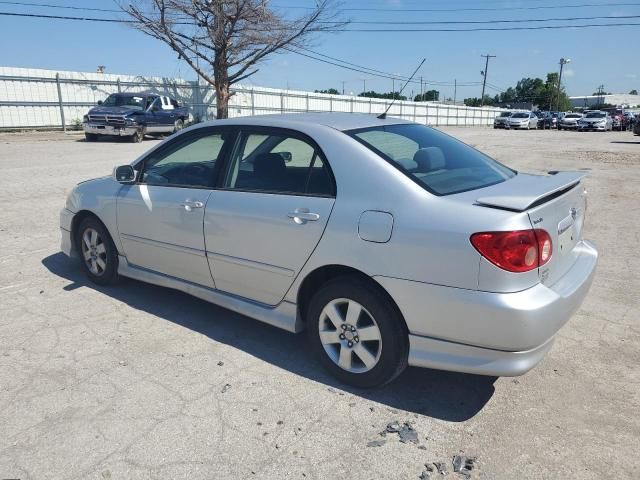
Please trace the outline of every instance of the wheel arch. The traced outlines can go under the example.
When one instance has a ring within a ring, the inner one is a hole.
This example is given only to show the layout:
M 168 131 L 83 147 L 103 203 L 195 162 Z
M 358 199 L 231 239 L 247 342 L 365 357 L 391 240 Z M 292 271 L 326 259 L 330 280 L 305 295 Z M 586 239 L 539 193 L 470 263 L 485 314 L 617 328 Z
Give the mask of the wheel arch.
M 312 297 L 314 293 L 326 283 L 337 278 L 344 277 L 356 277 L 363 281 L 376 290 L 388 300 L 402 321 L 402 328 L 408 336 L 409 331 L 401 311 L 394 299 L 382 285 L 369 275 L 355 268 L 338 264 L 332 264 L 319 267 L 307 274 L 297 290 L 297 307 L 298 327 L 295 331 L 301 331 L 306 329 L 306 312 Z
M 75 213 L 71 222 L 71 241 L 72 249 L 75 253 L 79 253 L 78 246 L 76 243 L 77 236 L 79 227 L 83 220 L 91 217 L 96 219 L 105 229 L 110 235 L 112 244 L 113 244 L 118 252 L 118 247 L 114 239 L 113 234 L 102 219 L 93 211 L 84 209 L 79 211 Z

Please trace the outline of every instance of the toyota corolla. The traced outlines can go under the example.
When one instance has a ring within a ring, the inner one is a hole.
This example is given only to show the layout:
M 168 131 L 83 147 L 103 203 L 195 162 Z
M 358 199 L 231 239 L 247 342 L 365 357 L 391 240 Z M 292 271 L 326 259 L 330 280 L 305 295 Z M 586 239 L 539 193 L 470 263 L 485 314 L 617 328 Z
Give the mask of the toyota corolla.
M 555 335 L 581 304 L 593 279 L 598 253 L 582 235 L 587 202 L 582 172 L 559 172 L 537 175 L 518 172 L 436 129 L 398 119 L 349 114 L 301 114 L 241 118 L 201 124 L 179 132 L 129 164 L 116 167 L 112 176 L 82 182 L 73 189 L 61 214 L 62 251 L 79 259 L 81 267 L 92 282 L 109 285 L 123 276 L 179 290 L 294 333 L 307 330 L 311 350 L 331 373 L 345 383 L 366 387 L 391 382 L 407 365 L 499 376 L 521 375 L 536 365 L 550 348 Z

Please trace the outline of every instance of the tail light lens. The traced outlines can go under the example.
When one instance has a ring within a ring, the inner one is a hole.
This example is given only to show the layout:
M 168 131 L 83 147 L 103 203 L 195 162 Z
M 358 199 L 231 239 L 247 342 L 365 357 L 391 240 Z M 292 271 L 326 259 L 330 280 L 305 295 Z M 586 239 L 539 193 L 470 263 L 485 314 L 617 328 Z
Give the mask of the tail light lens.
M 498 232 L 484 232 L 473 234 L 470 239 L 472 244 L 483 257 L 502 269 L 512 272 L 527 272 L 547 263 L 552 256 L 552 241 L 550 235 L 545 230 L 539 229 L 533 230 L 525 230 Z

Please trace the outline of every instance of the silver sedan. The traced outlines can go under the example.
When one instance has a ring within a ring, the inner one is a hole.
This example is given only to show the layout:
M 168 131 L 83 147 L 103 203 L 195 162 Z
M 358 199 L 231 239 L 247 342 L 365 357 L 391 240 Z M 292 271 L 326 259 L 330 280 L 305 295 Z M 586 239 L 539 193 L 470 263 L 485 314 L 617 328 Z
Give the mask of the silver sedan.
M 595 271 L 598 251 L 582 237 L 587 198 L 579 171 L 539 175 L 519 173 L 435 129 L 397 119 L 348 114 L 303 114 L 241 118 L 197 125 L 177 133 L 130 164 L 116 167 L 112 176 L 84 182 L 74 187 L 61 214 L 62 251 L 78 258 L 88 278 L 99 284 L 114 283 L 122 276 L 176 289 L 292 332 L 307 331 L 311 351 L 340 381 L 365 388 L 390 382 L 409 365 L 489 375 L 519 375 L 534 367 L 551 347 L 554 336 L 584 300 Z
M 535 113 L 531 112 L 516 112 L 509 117 L 508 122 L 508 126 L 512 129 L 536 129 L 538 125 L 538 118 Z

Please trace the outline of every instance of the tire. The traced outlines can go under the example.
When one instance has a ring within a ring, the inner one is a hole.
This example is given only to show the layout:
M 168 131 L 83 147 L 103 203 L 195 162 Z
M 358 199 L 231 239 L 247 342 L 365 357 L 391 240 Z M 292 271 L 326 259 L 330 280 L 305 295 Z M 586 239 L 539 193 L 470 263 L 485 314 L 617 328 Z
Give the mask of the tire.
M 75 239 L 75 244 L 77 248 L 83 270 L 89 279 L 94 283 L 101 285 L 106 285 L 116 283 L 118 279 L 118 254 L 110 235 L 102 223 L 94 217 L 86 217 L 80 224 L 77 229 Z
M 85 140 L 88 142 L 94 142 L 98 140 L 98 135 L 90 133 L 86 133 L 85 131 Z
M 407 365 L 409 348 L 408 335 L 404 321 L 394 305 L 380 290 L 377 286 L 354 276 L 346 276 L 329 281 L 320 288 L 311 299 L 306 314 L 307 332 L 311 348 L 326 370 L 341 382 L 360 388 L 370 388 L 380 386 L 390 382 L 403 372 Z M 351 312 L 360 312 L 359 316 L 350 319 Z M 359 338 L 365 335 L 370 338 L 367 341 Z M 332 320 L 326 312 L 334 312 Z M 321 340 L 321 330 L 325 341 Z
M 145 132 L 144 131 L 144 127 L 139 127 L 133 135 L 129 137 L 131 142 L 136 143 L 141 143 L 144 139 Z
M 175 133 L 183 129 L 184 127 L 184 121 L 181 119 L 177 119 L 174 124 L 174 128 L 173 133 Z

